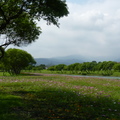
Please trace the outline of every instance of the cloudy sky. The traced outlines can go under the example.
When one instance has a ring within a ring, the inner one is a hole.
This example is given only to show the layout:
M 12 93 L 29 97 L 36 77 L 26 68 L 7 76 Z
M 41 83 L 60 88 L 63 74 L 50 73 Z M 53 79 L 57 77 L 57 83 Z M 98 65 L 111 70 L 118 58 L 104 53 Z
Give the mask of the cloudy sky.
M 46 22 L 42 21 L 41 20 L 38 24 L 41 28 L 42 29 L 42 33 L 37 41 L 26 47 L 22 47 L 22 50 L 23 49 L 30 53 L 33 57 L 38 58 L 48 58 L 61 56 L 78 55 L 93 57 L 101 57 L 104 59 L 105 57 L 112 58 L 114 59 L 119 57 L 120 55 L 120 0 L 66 0 L 67 2 L 70 14 L 66 17 L 60 19 L 60 28 L 57 28 L 57 27 L 53 25 L 49 26 L 46 25 Z

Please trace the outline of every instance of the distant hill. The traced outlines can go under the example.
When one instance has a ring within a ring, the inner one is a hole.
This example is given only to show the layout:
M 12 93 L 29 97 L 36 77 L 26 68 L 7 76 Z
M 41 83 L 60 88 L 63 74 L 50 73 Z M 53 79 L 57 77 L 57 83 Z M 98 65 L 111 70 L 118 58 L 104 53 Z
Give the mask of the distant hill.
M 48 58 L 35 58 L 35 61 L 38 63 L 35 65 L 45 64 L 46 66 L 50 66 L 54 65 L 63 64 L 69 65 L 75 63 L 81 63 L 85 62 L 98 61 L 96 62 L 102 61 L 100 62 L 105 61 L 113 61 L 120 62 L 119 56 L 118 58 L 101 57 L 89 57 L 91 56 L 87 57 L 78 55 L 71 55 L 69 56 L 60 57 Z
M 70 56 L 61 57 L 49 58 L 35 58 L 35 61 L 38 63 L 35 65 L 46 64 L 44 65 L 49 66 L 61 64 L 66 64 L 67 65 L 75 63 L 81 63 L 86 61 L 86 59 L 84 57 L 76 55 L 72 55 Z

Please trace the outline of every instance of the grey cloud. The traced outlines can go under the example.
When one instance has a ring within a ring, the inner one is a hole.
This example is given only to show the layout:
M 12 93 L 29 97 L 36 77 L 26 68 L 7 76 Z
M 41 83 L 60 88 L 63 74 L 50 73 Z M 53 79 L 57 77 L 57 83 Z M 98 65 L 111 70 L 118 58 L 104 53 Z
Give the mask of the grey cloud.
M 43 32 L 37 41 L 27 47 L 23 47 L 22 49 L 26 50 L 30 53 L 35 57 L 47 57 L 62 56 L 74 54 L 84 55 L 93 57 L 97 56 L 101 56 L 106 57 L 104 56 L 113 57 L 118 57 L 120 49 L 119 41 L 120 37 L 120 11 L 119 7 L 120 3 L 120 0 L 98 0 L 100 1 L 92 0 L 88 0 L 92 2 L 85 2 L 81 4 L 79 3 L 81 2 L 77 1 L 73 3 L 72 2 L 68 0 L 68 4 L 70 12 L 70 16 L 61 19 L 60 22 L 60 29 L 55 26 L 47 26 L 45 22 L 41 21 L 37 24 L 42 27 L 42 32 Z

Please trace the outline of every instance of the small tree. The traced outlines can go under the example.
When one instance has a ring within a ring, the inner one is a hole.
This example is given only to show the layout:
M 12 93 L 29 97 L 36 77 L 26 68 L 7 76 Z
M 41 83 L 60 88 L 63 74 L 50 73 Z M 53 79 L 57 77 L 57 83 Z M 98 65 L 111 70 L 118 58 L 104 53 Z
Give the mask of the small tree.
M 48 70 L 53 71 L 55 71 L 55 66 L 50 66 L 48 69 Z
M 64 68 L 65 64 L 58 64 L 57 66 L 56 64 L 55 70 L 58 71 L 62 71 Z
M 23 50 L 17 49 L 14 48 L 14 49 L 11 48 L 7 50 L 5 54 L 4 58 L 2 58 L 2 62 L 4 67 L 4 70 L 10 73 L 11 74 L 20 74 L 21 70 L 28 66 L 36 63 L 32 56 L 30 54 Z
M 39 64 L 41 65 L 35 66 L 34 65 L 33 70 L 36 71 L 38 70 L 39 71 L 46 69 L 46 66 L 43 64 Z
M 115 71 L 119 71 L 120 73 L 120 63 L 115 63 L 117 64 L 114 64 L 113 68 Z

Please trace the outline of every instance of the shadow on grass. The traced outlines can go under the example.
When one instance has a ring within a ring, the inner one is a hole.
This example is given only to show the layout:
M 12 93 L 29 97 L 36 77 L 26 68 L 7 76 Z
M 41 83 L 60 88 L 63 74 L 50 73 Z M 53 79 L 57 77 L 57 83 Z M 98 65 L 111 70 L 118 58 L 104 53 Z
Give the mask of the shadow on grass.
M 31 91 L 27 92 L 28 91 L 14 91 L 11 95 L 9 94 L 5 94 L 5 93 L 0 95 L 0 120 L 120 120 L 120 105 L 117 101 L 113 100 L 108 97 L 92 97 L 79 94 L 76 93 L 71 91 L 63 90 L 61 89 L 57 90 L 50 88 L 48 89 L 43 89 L 45 90 L 35 92 Z

